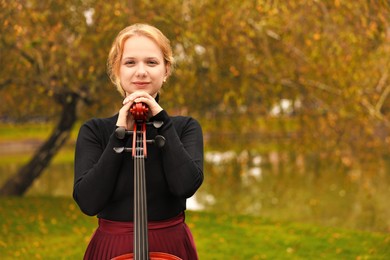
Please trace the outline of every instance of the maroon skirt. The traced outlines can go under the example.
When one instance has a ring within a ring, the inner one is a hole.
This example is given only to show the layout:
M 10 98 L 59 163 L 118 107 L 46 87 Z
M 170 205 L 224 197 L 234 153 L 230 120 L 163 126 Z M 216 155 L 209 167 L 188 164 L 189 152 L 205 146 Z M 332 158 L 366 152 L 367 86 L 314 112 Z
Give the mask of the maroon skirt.
M 162 252 L 171 254 L 179 257 L 185 260 L 194 260 L 198 259 L 194 241 L 188 226 L 184 223 L 184 212 L 176 217 L 162 221 L 154 221 L 148 223 L 149 252 Z M 120 255 L 129 253 L 133 253 L 133 222 L 119 222 L 102 219 L 98 219 L 99 226 L 93 235 L 85 253 L 84 259 L 89 260 L 107 260 Z

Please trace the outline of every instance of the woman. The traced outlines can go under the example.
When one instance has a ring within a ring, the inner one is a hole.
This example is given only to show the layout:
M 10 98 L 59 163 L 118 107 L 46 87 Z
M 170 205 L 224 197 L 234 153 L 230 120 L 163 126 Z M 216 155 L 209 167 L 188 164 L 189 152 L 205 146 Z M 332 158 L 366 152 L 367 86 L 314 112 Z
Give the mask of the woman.
M 148 139 L 152 139 L 158 134 L 164 136 L 166 141 L 162 149 L 148 144 L 148 154 L 145 163 L 148 212 L 149 252 L 165 252 L 186 259 L 198 259 L 192 236 L 188 227 L 184 221 L 184 212 L 186 208 L 186 199 L 195 193 L 203 181 L 203 140 L 201 128 L 197 121 L 190 117 L 172 117 L 158 104 L 160 88 L 170 75 L 173 64 L 172 50 L 168 39 L 155 27 L 144 24 L 136 24 L 123 29 L 117 36 L 110 51 L 107 65 L 110 78 L 124 98 L 122 107 L 114 117 L 90 120 L 81 126 L 76 144 L 75 159 L 75 173 L 73 197 L 83 212 L 91 216 L 97 215 L 99 225 L 92 237 L 83 259 L 106 259 L 133 252 L 133 161 L 130 153 L 115 154 L 113 147 L 131 147 L 131 138 L 120 139 L 115 136 L 115 129 L 121 126 L 131 131 L 134 121 L 129 110 L 134 103 L 142 102 L 149 107 L 150 121 L 162 121 L 163 125 L 158 130 L 148 125 L 146 130 Z

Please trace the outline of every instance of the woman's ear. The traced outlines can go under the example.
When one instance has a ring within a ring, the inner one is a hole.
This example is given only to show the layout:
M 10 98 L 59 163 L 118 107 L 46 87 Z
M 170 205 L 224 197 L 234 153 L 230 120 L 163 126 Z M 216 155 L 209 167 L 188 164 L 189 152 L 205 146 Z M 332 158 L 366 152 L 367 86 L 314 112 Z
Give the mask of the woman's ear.
M 165 80 L 170 76 L 171 72 L 171 67 L 168 63 L 166 66 L 166 69 Z

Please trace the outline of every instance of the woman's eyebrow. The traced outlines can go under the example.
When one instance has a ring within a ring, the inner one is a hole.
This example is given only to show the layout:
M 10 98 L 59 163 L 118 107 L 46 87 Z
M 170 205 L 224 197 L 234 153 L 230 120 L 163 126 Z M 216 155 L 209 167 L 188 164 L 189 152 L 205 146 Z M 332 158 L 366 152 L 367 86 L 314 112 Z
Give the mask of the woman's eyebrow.
M 123 56 L 122 59 L 138 59 L 134 56 Z M 147 57 L 143 58 L 145 59 L 159 59 L 159 57 L 155 56 L 149 56 Z

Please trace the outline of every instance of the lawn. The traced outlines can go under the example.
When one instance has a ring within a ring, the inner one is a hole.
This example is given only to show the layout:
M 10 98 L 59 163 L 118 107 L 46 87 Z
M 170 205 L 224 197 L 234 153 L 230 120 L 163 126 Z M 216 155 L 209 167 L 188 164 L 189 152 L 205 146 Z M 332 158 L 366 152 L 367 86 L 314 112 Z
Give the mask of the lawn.
M 200 259 L 352 259 L 356 260 L 369 259 L 390 259 L 390 234 L 358 231 L 310 225 L 302 223 L 277 222 L 259 217 L 243 216 L 187 211 L 187 222 L 193 232 L 199 253 Z M 96 219 L 82 214 L 75 203 L 69 198 L 37 197 L 26 197 L 22 198 L 0 198 L 0 251 L 1 259 L 81 259 L 89 239 L 96 225 Z

